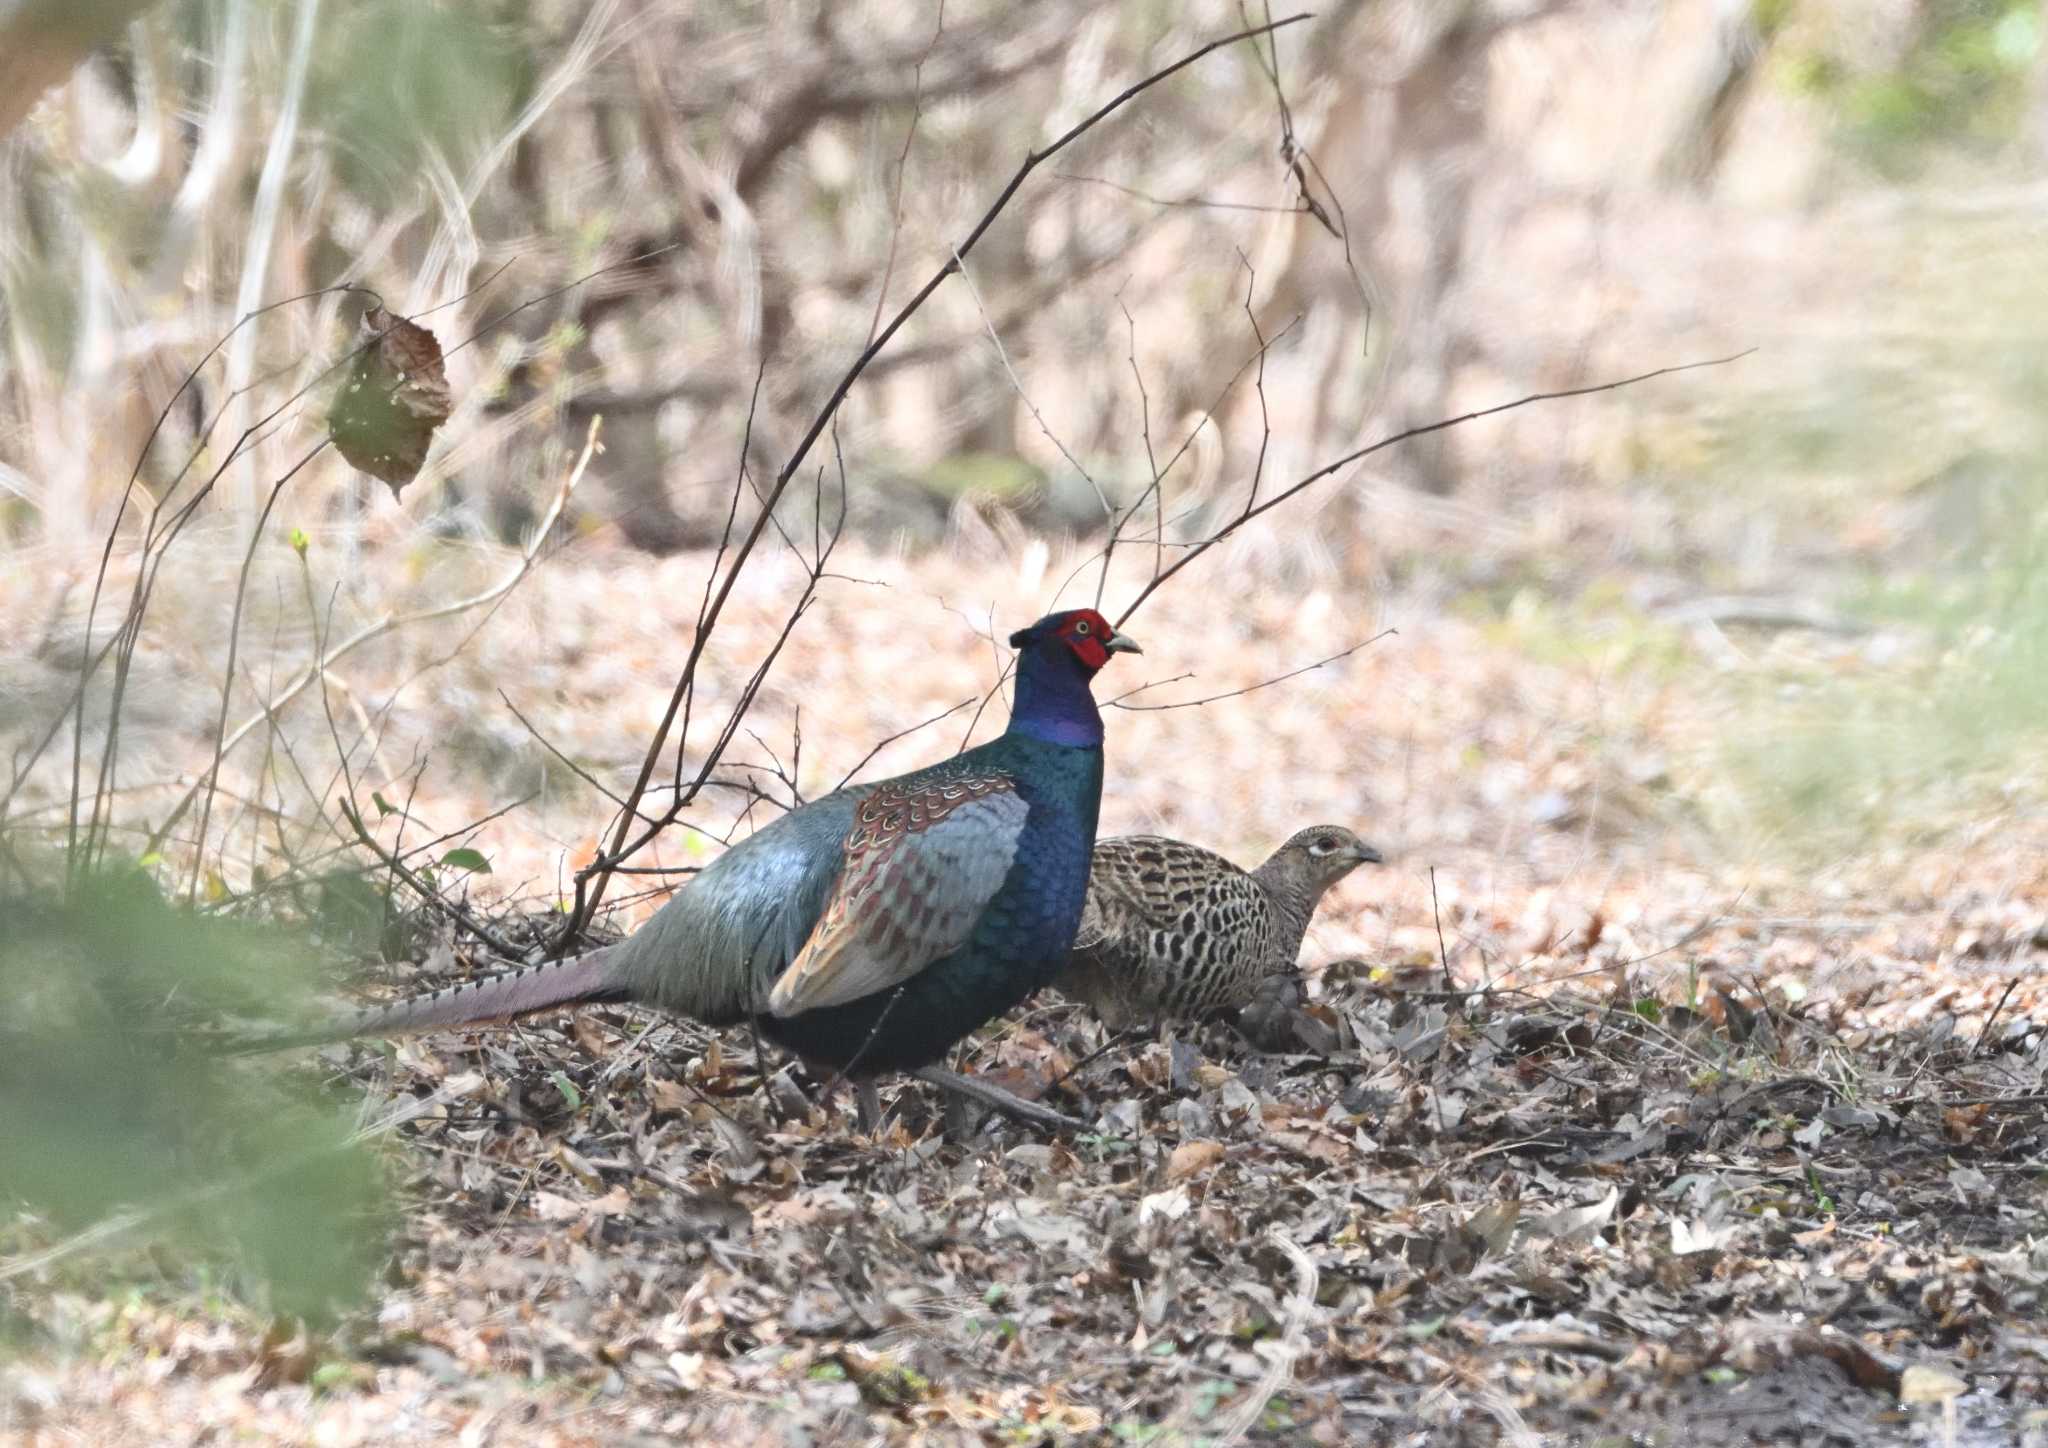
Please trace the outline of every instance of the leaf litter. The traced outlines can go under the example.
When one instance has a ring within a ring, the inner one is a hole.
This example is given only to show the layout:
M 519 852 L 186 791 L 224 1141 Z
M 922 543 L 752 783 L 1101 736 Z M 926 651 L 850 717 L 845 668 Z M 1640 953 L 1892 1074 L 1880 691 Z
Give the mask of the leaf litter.
M 432 1101 L 396 1131 L 407 1209 L 379 1305 L 325 1336 L 181 1289 L 187 1265 L 158 1262 L 159 1288 L 103 1296 L 93 1275 L 39 1268 L 0 1285 L 0 1318 L 22 1350 L 0 1378 L 0 1428 L 115 1443 L 241 1437 L 319 1442 L 623 1443 L 1761 1443 L 2048 1442 L 2046 1029 L 2038 959 L 2044 948 L 2037 823 L 2015 816 L 2010 837 L 1882 858 L 1877 885 L 1739 875 L 1616 816 L 1612 786 L 1671 748 L 1649 707 L 1603 754 L 1544 735 L 1547 719 L 1590 716 L 1579 686 L 1448 620 L 1404 627 L 1404 653 L 1361 652 L 1323 690 L 1269 691 L 1256 710 L 1202 709 L 1113 718 L 1130 761 L 1207 748 L 1217 768 L 1199 792 L 1158 769 L 1126 769 L 1104 804 L 1106 829 L 1155 828 L 1223 845 L 1290 832 L 1302 811 L 1358 820 L 1407 855 L 1343 888 L 1310 937 L 1307 980 L 1270 1054 L 1215 1026 L 1111 1045 L 1085 1014 L 1048 997 L 981 1034 L 959 1064 L 1086 1120 L 1088 1131 L 1054 1140 L 997 1120 L 954 1125 L 922 1084 L 886 1084 L 890 1118 L 874 1140 L 853 1130 L 850 1102 L 745 1038 L 607 1008 L 469 1035 L 325 1048 L 308 1066 L 369 1115 Z M 541 648 L 531 690 L 559 689 L 556 742 L 600 766 L 652 692 L 613 674 L 591 695 Z M 826 641 L 844 624 L 828 598 L 788 661 L 792 675 L 837 692 L 849 741 L 899 728 Z M 486 842 L 501 934 L 538 929 L 517 883 L 555 877 L 546 849 L 508 828 Z M 1258 610 L 1240 652 L 1204 662 L 1202 690 L 1241 686 L 1294 644 L 1292 614 Z M 1310 741 L 1370 697 L 1401 698 L 1400 746 L 1317 751 Z M 411 990 L 473 968 L 468 941 L 424 922 L 397 985 Z M 912 718 L 974 679 L 947 665 L 912 671 L 890 707 Z M 528 619 L 543 640 L 591 626 L 578 575 Z M 484 646 L 445 680 L 459 702 L 496 663 Z M 736 615 L 736 647 L 773 625 L 768 596 Z M 415 807 L 451 816 L 468 805 L 444 778 Z M 678 592 L 613 576 L 606 587 L 657 601 Z M 1276 752 L 1291 757 L 1278 789 L 1254 783 Z M 659 630 L 658 602 L 615 645 Z

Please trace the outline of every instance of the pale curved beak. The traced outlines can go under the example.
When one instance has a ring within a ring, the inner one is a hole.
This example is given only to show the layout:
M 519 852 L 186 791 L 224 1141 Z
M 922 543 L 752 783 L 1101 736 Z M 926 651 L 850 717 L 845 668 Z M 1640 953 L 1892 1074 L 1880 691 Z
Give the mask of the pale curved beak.
M 1384 862 L 1383 854 L 1375 847 L 1362 841 L 1353 847 L 1352 853 L 1357 861 L 1361 864 L 1379 864 Z
M 1137 642 L 1125 634 L 1113 631 L 1104 642 L 1104 648 L 1111 653 L 1123 653 L 1142 654 L 1143 650 Z

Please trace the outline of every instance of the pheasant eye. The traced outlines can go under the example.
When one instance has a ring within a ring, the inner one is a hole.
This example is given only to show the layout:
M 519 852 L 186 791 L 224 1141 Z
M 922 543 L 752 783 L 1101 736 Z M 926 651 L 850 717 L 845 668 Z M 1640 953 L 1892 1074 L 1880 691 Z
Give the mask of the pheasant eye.
M 1075 626 L 1075 632 L 1079 635 L 1087 635 L 1091 633 L 1091 624 L 1085 619 L 1077 622 Z

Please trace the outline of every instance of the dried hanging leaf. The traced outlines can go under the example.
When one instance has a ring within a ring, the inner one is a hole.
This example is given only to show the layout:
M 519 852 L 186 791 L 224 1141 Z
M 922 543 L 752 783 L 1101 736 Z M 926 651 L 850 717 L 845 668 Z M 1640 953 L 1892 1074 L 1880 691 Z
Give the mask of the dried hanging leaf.
M 363 315 L 361 347 L 329 411 L 330 438 L 350 464 L 388 483 L 395 499 L 421 468 L 436 428 L 451 414 L 452 402 L 440 344 L 427 329 L 374 305 Z

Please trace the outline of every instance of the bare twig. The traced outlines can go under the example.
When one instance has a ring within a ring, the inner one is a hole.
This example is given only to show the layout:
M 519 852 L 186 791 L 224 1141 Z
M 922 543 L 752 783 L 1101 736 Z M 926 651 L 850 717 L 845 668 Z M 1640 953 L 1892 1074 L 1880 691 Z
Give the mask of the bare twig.
M 1105 518 L 1113 517 L 1115 512 L 1099 482 L 1076 457 L 1048 423 L 1029 395 L 1011 362 L 995 323 L 986 308 L 962 257 L 955 251 L 954 261 L 963 282 L 966 286 L 1014 391 L 1037 423 L 1040 430 L 1072 468 L 1086 480 L 1095 493 Z
M 1120 701 L 1129 694 L 1110 701 L 1109 706 L 1136 711 L 1160 711 L 1201 706 L 1250 694 L 1300 676 L 1346 658 L 1390 635 L 1395 634 L 1397 630 L 1389 628 L 1348 648 L 1289 671 L 1241 688 L 1194 699 L 1160 704 L 1127 704 Z
M 1981 1054 L 1993 1024 L 2002 1011 L 2006 1003 L 2020 982 L 2020 977 L 2015 976 L 2010 981 L 1992 1010 L 1987 1016 L 1969 1053 L 1973 1056 Z
M 1069 582 L 1092 564 L 1100 563 L 1094 605 L 1100 610 L 1116 548 L 1124 539 L 1123 529 L 1151 497 L 1152 488 L 1161 484 L 1172 472 L 1245 374 L 1257 365 L 1262 417 L 1266 414 L 1263 387 L 1263 364 L 1266 353 L 1303 319 L 1298 313 L 1271 338 L 1266 338 L 1254 320 L 1253 327 L 1258 346 L 1240 364 L 1223 385 L 1174 453 L 1158 471 L 1155 482 L 1139 494 L 1113 523 L 1102 548 L 1079 564 L 1069 576 Z M 1176 549 L 1194 547 L 1193 543 L 1167 541 L 1161 546 Z M 1259 468 L 1263 468 L 1265 444 L 1262 439 Z
M 945 0 L 939 0 L 931 39 L 914 66 L 910 118 L 906 126 L 903 143 L 897 158 L 892 198 L 892 221 L 889 245 L 875 299 L 875 304 L 866 335 L 871 342 L 879 326 L 889 287 L 893 279 L 902 234 L 903 200 L 908 158 L 916 137 L 923 113 L 924 93 L 924 69 L 944 32 L 945 16 Z
M 1456 994 L 1457 988 L 1449 964 L 1441 918 L 1436 876 L 1436 865 L 1431 865 L 1429 869 L 1433 918 L 1437 937 L 1439 942 L 1440 962 L 1445 983 L 1446 992 Z
M 150 837 L 149 851 L 158 849 L 202 788 L 209 785 L 226 754 L 254 729 L 301 694 L 328 669 L 360 647 L 399 628 L 458 615 L 494 602 L 515 588 L 535 568 L 540 550 L 582 477 L 596 450 L 600 419 L 593 419 L 583 450 L 561 484 L 515 567 L 503 578 L 478 594 L 407 614 L 384 614 L 320 655 L 262 707 L 221 739 L 213 764 L 186 791 Z
M 1299 14 L 1212 40 L 1120 91 L 1044 147 L 1030 151 L 964 239 L 952 247 L 947 261 L 906 301 L 845 370 L 790 453 L 759 507 L 759 514 L 720 575 L 703 611 L 677 682 L 644 757 L 610 847 L 577 875 L 577 904 L 556 945 L 560 949 L 584 925 L 601 902 L 609 872 L 652 838 L 652 830 L 633 837 L 634 815 L 688 700 L 693 696 L 697 670 L 739 576 L 768 527 L 784 494 L 865 369 L 969 255 L 1032 173 L 1127 103 L 1214 52 L 1307 19 Z M 816 588 L 815 571 L 791 617 L 791 627 Z M 670 819 L 688 803 L 692 793 L 680 790 L 668 811 Z M 707 754 L 703 774 L 715 766 L 723 741 Z M 744 692 L 735 710 L 744 711 L 752 696 Z M 679 758 L 687 736 L 687 723 L 676 745 Z M 729 738 L 737 719 L 729 720 L 725 736 Z
M 567 755 L 541 732 L 520 710 L 502 688 L 496 692 L 506 707 L 536 741 L 581 780 L 616 805 L 623 807 L 624 800 Z
M 835 789 L 845 787 L 885 748 L 902 739 L 940 722 L 977 701 L 971 697 L 957 703 L 934 715 L 880 739 L 842 777 Z
M 420 898 L 448 915 L 501 958 L 515 961 L 522 958 L 521 951 L 461 905 L 431 885 L 404 863 L 396 853 L 381 846 L 370 832 L 352 798 L 345 796 L 337 802 L 339 810 L 352 829 L 359 844 L 373 854 L 391 873 L 414 891 Z
M 275 480 L 253 527 L 238 576 L 229 634 L 226 666 L 223 671 L 220 707 L 215 729 L 215 751 L 213 763 L 203 776 L 206 784 L 194 846 L 192 870 L 188 891 L 188 904 L 195 900 L 204 870 L 205 841 L 214 799 L 213 781 L 217 778 L 222 759 L 222 745 L 231 695 L 248 581 L 257 549 L 271 513 L 285 486 L 329 444 L 325 437 Z
M 1730 363 L 1752 354 L 1754 347 L 1727 356 L 1661 367 L 1632 376 L 1574 388 L 1528 394 L 1509 401 L 1399 431 L 1324 464 L 1263 503 L 1245 508 L 1214 534 L 1197 542 L 1168 566 L 1154 575 L 1116 620 L 1119 627 L 1173 576 L 1251 521 L 1294 498 L 1307 489 L 1364 458 L 1405 441 L 1538 403 L 1621 389 L 1661 377 Z
M 1053 172 L 1057 179 L 1107 188 L 1148 204 L 1168 208 L 1209 209 L 1281 215 L 1307 214 L 1307 208 L 1300 206 L 1277 206 L 1216 200 L 1195 196 L 1180 198 L 1163 198 L 1103 178 L 1066 172 Z

